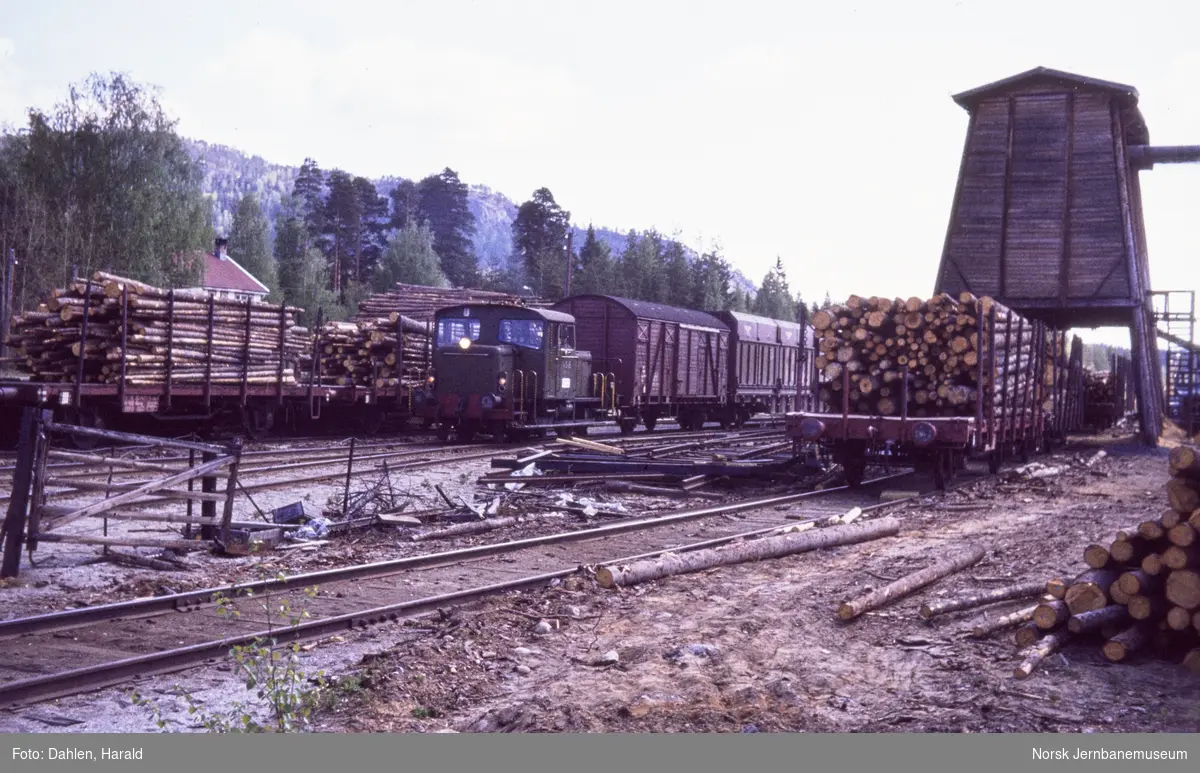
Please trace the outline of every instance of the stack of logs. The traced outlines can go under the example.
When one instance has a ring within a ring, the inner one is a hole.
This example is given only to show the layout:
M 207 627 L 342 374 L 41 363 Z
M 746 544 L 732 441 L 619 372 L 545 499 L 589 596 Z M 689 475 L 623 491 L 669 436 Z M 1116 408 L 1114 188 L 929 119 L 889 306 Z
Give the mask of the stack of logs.
M 1089 371 L 1085 374 L 1084 397 L 1084 424 L 1102 430 L 1113 426 L 1123 412 L 1123 400 L 1119 399 L 1117 393 L 1118 386 L 1113 373 Z
M 98 271 L 90 283 L 77 281 L 67 288 L 53 290 L 37 310 L 13 316 L 7 343 L 17 355 L 11 363 L 41 382 L 74 382 L 82 366 L 82 383 L 115 383 L 122 378 L 122 360 L 127 385 L 160 385 L 168 381 L 183 384 L 270 384 L 295 382 L 295 364 L 308 354 L 308 331 L 295 323 L 295 314 L 303 310 L 261 302 L 214 298 L 202 290 L 168 290 Z
M 910 416 L 971 415 L 978 395 L 981 342 L 994 335 L 986 349 L 996 357 L 998 388 L 1006 383 L 1012 388 L 1034 372 L 1033 361 L 1037 348 L 1032 340 L 1034 328 L 1013 312 L 992 299 L 964 293 L 957 299 L 943 293 L 929 300 L 850 297 L 846 304 L 815 312 L 812 317 L 819 353 L 816 364 L 824 382 L 819 391 L 820 400 L 833 409 L 841 409 L 845 395 L 842 380 L 849 373 L 849 411 L 877 415 L 895 415 L 901 411 L 902 374 L 911 374 L 908 390 Z M 1022 333 L 1005 341 L 1003 336 L 993 334 L 1009 321 L 1021 324 Z M 994 308 L 996 324 L 993 332 L 985 323 Z
M 1112 662 L 1122 662 L 1140 650 L 1155 650 L 1171 658 L 1183 654 L 1182 664 L 1194 673 L 1200 673 L 1200 465 L 1200 454 L 1195 447 L 1179 447 L 1171 451 L 1167 493 L 1170 507 L 1158 518 L 1140 523 L 1135 529 L 1120 533 L 1108 546 L 1092 544 L 1083 551 L 1088 570 L 1071 581 L 1050 580 L 1042 602 L 997 621 L 1009 625 L 1021 624 L 1016 633 L 1016 644 L 1029 648 L 1016 676 L 1025 678 L 1037 663 L 1058 649 L 1071 637 L 1099 636 L 1104 657 Z
M 371 322 L 381 318 L 387 318 L 394 323 L 400 315 L 421 322 L 432 320 L 437 309 L 458 305 L 478 303 L 505 303 L 515 305 L 532 305 L 530 301 L 502 292 L 468 289 L 444 288 L 398 283 L 392 291 L 373 295 L 359 303 L 359 312 L 353 320 Z
M 385 387 L 403 386 L 414 387 L 420 384 L 430 363 L 431 349 L 430 326 L 392 312 L 391 318 L 361 318 L 355 322 L 329 322 L 321 329 L 321 367 L 322 383 L 328 384 Z

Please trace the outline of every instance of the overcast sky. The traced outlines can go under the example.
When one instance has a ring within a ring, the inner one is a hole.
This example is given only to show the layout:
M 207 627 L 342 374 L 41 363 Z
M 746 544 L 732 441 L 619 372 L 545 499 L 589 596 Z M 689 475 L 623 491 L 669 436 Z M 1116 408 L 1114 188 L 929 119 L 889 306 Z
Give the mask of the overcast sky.
M 28 105 L 50 106 L 91 71 L 122 71 L 161 88 L 161 99 L 187 136 L 227 144 L 274 162 L 297 165 L 307 156 L 357 174 L 420 177 L 450 165 L 469 184 L 485 184 L 519 202 L 546 185 L 577 223 L 674 232 L 695 248 L 719 242 L 729 260 L 757 282 L 780 255 L 793 288 L 807 297 L 931 293 L 947 223 L 968 117 L 949 95 L 1041 65 L 1135 85 L 1155 144 L 1200 144 L 1200 2 L 941 1 L 827 3 L 642 0 L 638 2 L 245 2 L 0 2 L 0 123 L 21 124 Z M 1153 280 L 1156 287 L 1200 288 L 1200 165 L 1164 166 L 1142 173 Z

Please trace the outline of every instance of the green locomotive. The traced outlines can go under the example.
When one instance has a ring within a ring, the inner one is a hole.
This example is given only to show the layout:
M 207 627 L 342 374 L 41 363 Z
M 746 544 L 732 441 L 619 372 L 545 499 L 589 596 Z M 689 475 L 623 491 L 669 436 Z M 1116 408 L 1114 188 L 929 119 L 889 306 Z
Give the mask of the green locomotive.
M 413 408 L 427 420 L 437 424 L 439 437 L 445 441 L 453 431 L 463 442 L 482 432 L 501 440 L 522 431 L 553 429 L 558 435 L 585 434 L 588 425 L 612 417 L 611 386 L 601 374 L 593 374 L 591 352 L 576 349 L 575 318 L 551 309 L 485 304 L 448 307 L 437 312 L 432 364 L 426 389 L 413 392 Z

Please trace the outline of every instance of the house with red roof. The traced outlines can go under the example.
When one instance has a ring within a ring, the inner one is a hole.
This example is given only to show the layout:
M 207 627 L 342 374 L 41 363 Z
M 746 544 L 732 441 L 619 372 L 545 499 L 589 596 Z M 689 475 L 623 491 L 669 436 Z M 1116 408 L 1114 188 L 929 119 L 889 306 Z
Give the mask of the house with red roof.
M 244 301 L 248 299 L 261 300 L 271 291 L 227 253 L 227 239 L 216 238 L 214 252 L 203 255 L 203 276 L 201 289 L 220 298 Z

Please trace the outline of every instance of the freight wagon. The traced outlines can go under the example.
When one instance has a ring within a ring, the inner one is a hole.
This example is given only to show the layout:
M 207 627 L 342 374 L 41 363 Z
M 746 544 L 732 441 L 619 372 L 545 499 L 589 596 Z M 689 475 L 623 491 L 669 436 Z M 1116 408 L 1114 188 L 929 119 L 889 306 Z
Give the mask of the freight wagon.
M 837 346 L 838 367 L 826 366 L 816 388 L 823 399 L 821 411 L 789 413 L 786 430 L 799 447 L 807 444 L 843 467 L 848 484 L 858 486 L 869 463 L 908 464 L 932 471 L 937 485 L 943 488 L 970 456 L 986 455 L 992 473 L 1009 457 L 1027 458 L 1078 428 L 1082 413 L 1082 343 L 1075 337 L 1068 357 L 1065 333 L 1025 319 L 990 299 L 976 299 L 965 294 L 959 301 L 947 300 L 948 315 L 932 301 L 902 315 L 900 340 L 914 339 L 913 356 L 897 365 L 882 358 L 896 378 L 879 379 L 876 366 L 862 367 L 856 357 L 874 347 Z M 857 337 L 869 342 L 870 336 L 855 336 L 864 326 L 887 328 L 875 317 L 843 309 L 840 345 Z M 864 391 L 888 392 L 872 402 L 876 410 L 864 411 Z M 956 342 L 957 356 L 940 351 L 943 335 Z M 960 356 L 966 364 L 947 365 L 948 359 Z M 943 328 L 950 332 L 923 333 Z M 941 325 L 948 316 L 954 321 Z M 886 335 L 896 336 L 894 327 Z

